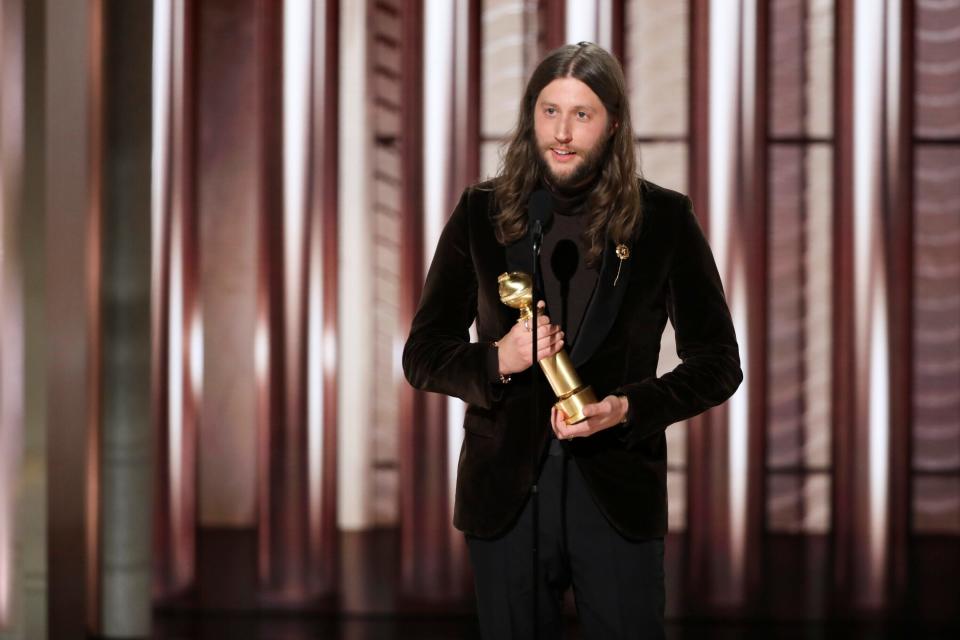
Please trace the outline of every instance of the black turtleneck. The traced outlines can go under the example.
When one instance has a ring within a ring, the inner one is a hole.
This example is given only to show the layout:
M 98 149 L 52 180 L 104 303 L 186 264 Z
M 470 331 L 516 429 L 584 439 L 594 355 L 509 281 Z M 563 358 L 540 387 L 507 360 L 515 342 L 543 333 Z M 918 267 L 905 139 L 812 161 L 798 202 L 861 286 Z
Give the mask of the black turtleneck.
M 550 227 L 545 233 L 541 254 L 541 264 L 546 300 L 551 321 L 560 325 L 565 334 L 565 342 L 569 347 L 575 340 L 588 303 L 591 297 L 598 278 L 598 270 L 585 265 L 586 246 L 583 238 L 587 220 L 585 202 L 591 190 L 591 184 L 572 193 L 551 190 L 555 204 L 555 215 Z

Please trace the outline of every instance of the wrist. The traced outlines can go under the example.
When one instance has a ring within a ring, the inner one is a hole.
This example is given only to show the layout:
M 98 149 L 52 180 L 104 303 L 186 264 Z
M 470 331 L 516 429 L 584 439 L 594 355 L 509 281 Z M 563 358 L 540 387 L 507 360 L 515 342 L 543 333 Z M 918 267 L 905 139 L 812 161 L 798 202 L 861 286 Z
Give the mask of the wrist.
M 629 414 L 629 399 L 625 396 L 616 396 L 620 402 L 621 414 L 619 419 L 618 424 L 624 424 L 627 422 Z
M 502 355 L 499 346 L 499 341 L 494 341 L 492 345 L 496 351 L 497 357 L 497 372 L 499 377 L 498 381 L 502 384 L 506 384 L 511 381 L 511 377 L 509 373 L 504 371 L 504 367 L 502 359 Z

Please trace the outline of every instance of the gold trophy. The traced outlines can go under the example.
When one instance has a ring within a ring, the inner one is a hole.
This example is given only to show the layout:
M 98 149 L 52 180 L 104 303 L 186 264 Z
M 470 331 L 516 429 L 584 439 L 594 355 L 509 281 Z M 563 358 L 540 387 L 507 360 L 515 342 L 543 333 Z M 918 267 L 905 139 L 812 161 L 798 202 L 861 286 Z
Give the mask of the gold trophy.
M 564 348 L 560 352 L 538 361 L 553 391 L 559 400 L 554 405 L 567 416 L 567 424 L 573 424 L 585 420 L 582 410 L 585 405 L 597 402 L 595 394 L 590 386 L 582 384 Z M 498 279 L 500 300 L 507 306 L 520 310 L 519 322 L 527 321 L 534 322 L 532 303 L 533 297 L 532 279 L 527 273 L 519 272 L 502 273 Z

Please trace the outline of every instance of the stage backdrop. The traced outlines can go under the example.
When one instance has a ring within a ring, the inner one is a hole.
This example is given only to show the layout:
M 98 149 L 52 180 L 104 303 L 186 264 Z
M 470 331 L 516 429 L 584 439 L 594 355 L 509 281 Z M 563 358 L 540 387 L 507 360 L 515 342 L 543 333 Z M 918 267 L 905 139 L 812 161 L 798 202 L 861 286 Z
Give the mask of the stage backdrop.
M 625 68 L 643 175 L 690 196 L 717 260 L 739 337 L 745 382 L 726 405 L 668 429 L 668 615 L 808 619 L 868 615 L 943 620 L 960 616 L 951 581 L 960 568 L 960 5 L 955 0 L 366 0 L 153 0 L 1 0 L 0 5 L 0 552 L 0 638 L 145 635 L 152 608 L 382 612 L 471 611 L 471 579 L 462 537 L 449 524 L 464 404 L 411 390 L 403 380 L 399 358 L 436 240 L 463 187 L 497 173 L 502 145 L 510 136 L 526 78 L 545 52 L 565 42 L 595 41 L 615 52 Z M 678 363 L 670 327 L 662 338 L 661 374 Z

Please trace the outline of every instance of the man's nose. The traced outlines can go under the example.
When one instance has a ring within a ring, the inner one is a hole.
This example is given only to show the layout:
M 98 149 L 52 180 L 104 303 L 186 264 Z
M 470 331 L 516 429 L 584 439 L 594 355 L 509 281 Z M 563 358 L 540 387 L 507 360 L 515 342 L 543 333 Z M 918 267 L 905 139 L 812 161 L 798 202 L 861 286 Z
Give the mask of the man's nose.
M 555 133 L 555 138 L 558 142 L 565 143 L 569 143 L 572 139 L 570 126 L 566 118 L 558 118 Z

